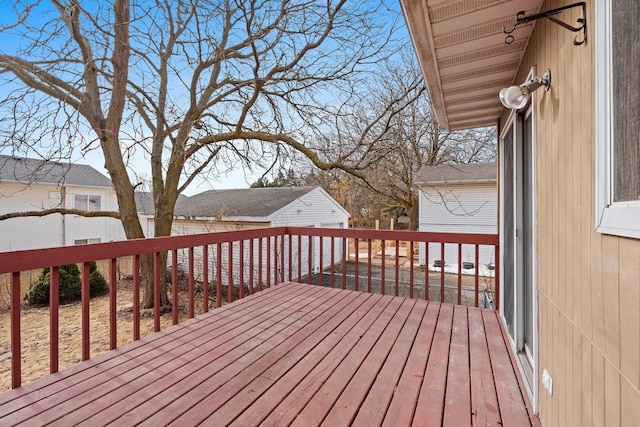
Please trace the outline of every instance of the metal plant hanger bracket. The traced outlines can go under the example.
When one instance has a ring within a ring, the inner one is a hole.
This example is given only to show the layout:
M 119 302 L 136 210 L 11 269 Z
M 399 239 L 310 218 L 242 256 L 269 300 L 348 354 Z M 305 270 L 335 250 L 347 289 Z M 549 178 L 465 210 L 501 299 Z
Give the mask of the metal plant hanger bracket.
M 583 31 L 582 40 L 578 40 L 578 36 L 574 37 L 573 44 L 576 45 L 580 45 L 585 43 L 587 39 L 586 2 L 579 2 L 573 4 L 527 16 L 525 16 L 525 11 L 519 11 L 516 15 L 516 21 L 512 28 L 508 30 L 503 26 L 503 32 L 507 35 L 505 39 L 505 44 L 511 44 L 515 39 L 512 34 L 518 26 L 533 21 L 543 18 L 546 18 L 555 23 L 573 32 Z M 572 26 L 558 19 L 553 16 L 573 7 L 582 7 L 582 17 L 577 19 L 578 26 Z

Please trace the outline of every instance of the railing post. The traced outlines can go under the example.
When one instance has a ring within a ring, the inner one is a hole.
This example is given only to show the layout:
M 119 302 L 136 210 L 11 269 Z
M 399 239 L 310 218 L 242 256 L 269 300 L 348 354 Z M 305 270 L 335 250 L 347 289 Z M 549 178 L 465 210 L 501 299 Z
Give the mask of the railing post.
M 117 348 L 117 279 L 116 275 L 117 267 L 117 259 L 111 257 L 109 269 L 109 313 L 110 335 L 110 349 L 114 349 Z
M 222 247 L 221 243 L 217 243 L 216 248 L 216 307 L 222 307 L 222 256 L 221 251 L 222 253 Z
M 499 247 L 497 244 L 495 247 L 495 257 L 494 280 L 495 285 L 494 300 L 495 298 L 494 305 L 496 310 L 500 309 L 500 269 L 500 254 Z
M 50 267 L 50 373 L 58 372 L 59 366 L 59 266 Z
M 179 320 L 179 315 L 178 298 L 179 294 L 178 285 L 178 253 L 177 249 L 173 249 L 172 252 L 172 320 L 174 325 L 178 324 Z
M 409 297 L 412 298 L 414 297 L 414 243 L 415 242 L 411 241 L 410 242 L 406 242 L 409 244 L 408 253 L 410 261 L 410 267 L 409 278 L 410 284 L 409 293 Z
M 134 341 L 140 339 L 140 255 L 134 255 L 133 260 L 132 272 L 133 274 L 133 284 L 132 282 L 133 290 L 133 337 Z
M 193 318 L 195 314 L 195 300 L 194 302 L 195 297 L 194 268 L 194 247 L 188 247 L 188 310 L 188 314 L 189 318 Z
M 240 299 L 244 298 L 244 240 L 240 240 L 239 243 L 239 297 Z
M 359 290 L 359 239 L 355 237 L 354 242 L 354 247 L 355 261 L 354 268 L 355 284 L 354 288 L 356 292 Z
M 154 271 L 153 276 L 154 284 L 153 282 L 154 304 L 154 331 L 156 332 L 160 331 L 160 272 L 161 256 L 160 252 L 154 252 L 153 261 L 153 265 Z
M 10 308 L 11 312 L 11 350 L 12 354 L 11 363 L 11 380 L 12 388 L 16 388 L 21 386 L 21 315 L 20 297 L 21 295 L 20 278 L 20 272 L 12 272 Z
M 81 294 L 82 316 L 82 325 L 81 329 L 82 343 L 82 361 L 90 359 L 90 282 L 90 267 L 89 262 L 84 262 L 83 265 L 81 283 Z
M 203 254 L 203 262 L 202 260 L 203 266 L 203 312 L 209 312 L 209 262 L 208 249 L 208 245 L 204 245 L 202 248 Z

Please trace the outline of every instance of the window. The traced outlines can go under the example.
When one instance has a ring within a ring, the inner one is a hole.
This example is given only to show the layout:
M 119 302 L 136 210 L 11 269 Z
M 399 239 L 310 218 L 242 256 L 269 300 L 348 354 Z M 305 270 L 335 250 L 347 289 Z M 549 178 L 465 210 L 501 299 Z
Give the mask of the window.
M 100 243 L 102 239 L 98 238 L 90 238 L 88 239 L 78 239 L 74 240 L 74 245 L 84 245 L 89 244 Z
M 97 195 L 86 195 L 76 194 L 74 198 L 74 208 L 78 210 L 93 212 L 101 210 L 101 196 Z
M 631 237 L 640 238 L 640 122 L 636 119 L 640 106 L 640 32 L 637 24 L 640 20 L 640 6 L 636 0 L 595 1 L 596 33 L 596 178 L 596 230 L 603 233 Z

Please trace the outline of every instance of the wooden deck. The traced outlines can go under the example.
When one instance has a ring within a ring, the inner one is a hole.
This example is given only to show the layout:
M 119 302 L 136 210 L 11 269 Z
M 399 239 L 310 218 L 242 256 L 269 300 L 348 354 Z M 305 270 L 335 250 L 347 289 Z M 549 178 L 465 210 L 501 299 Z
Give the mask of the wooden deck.
M 531 425 L 531 419 L 495 311 L 291 283 L 285 283 L 258 293 L 191 320 L 22 387 L 0 395 L 0 425 L 6 426 L 24 423 L 31 425 L 150 425 L 297 425 L 301 426 L 382 425 L 492 425 L 515 426 Z

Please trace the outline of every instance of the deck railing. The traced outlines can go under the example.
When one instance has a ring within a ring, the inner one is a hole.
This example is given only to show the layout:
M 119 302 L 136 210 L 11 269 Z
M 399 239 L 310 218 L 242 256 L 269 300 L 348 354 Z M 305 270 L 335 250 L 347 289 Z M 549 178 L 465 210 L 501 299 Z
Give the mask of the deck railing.
M 349 289 L 478 306 L 488 304 L 481 299 L 485 294 L 496 309 L 499 301 L 499 247 L 497 235 L 440 233 L 300 227 L 269 228 L 156 238 L 67 247 L 0 253 L 0 275 L 8 275 L 10 283 L 11 356 L 11 387 L 16 388 L 22 384 L 21 307 L 21 286 L 26 272 L 50 267 L 50 373 L 57 373 L 59 364 L 59 277 L 60 265 L 81 264 L 81 347 L 82 361 L 90 358 L 90 262 L 107 259 L 107 281 L 109 289 L 109 348 L 117 347 L 117 291 L 119 260 L 131 259 L 133 340 L 140 339 L 141 261 L 147 256 L 152 261 L 154 297 L 153 331 L 161 330 L 161 306 L 160 301 L 162 277 L 166 274 L 169 289 L 172 324 L 179 323 L 179 278 L 186 275 L 187 318 L 196 316 L 196 298 L 202 298 L 199 312 L 208 312 L 210 300 L 216 307 L 285 281 L 291 281 Z M 473 253 L 473 269 L 463 269 L 463 245 L 466 253 Z M 435 253 L 441 267 L 432 268 Z M 488 256 L 491 261 L 481 266 L 481 259 Z M 163 271 L 163 260 L 167 257 L 167 272 Z M 448 257 L 455 259 L 453 264 L 444 263 Z

